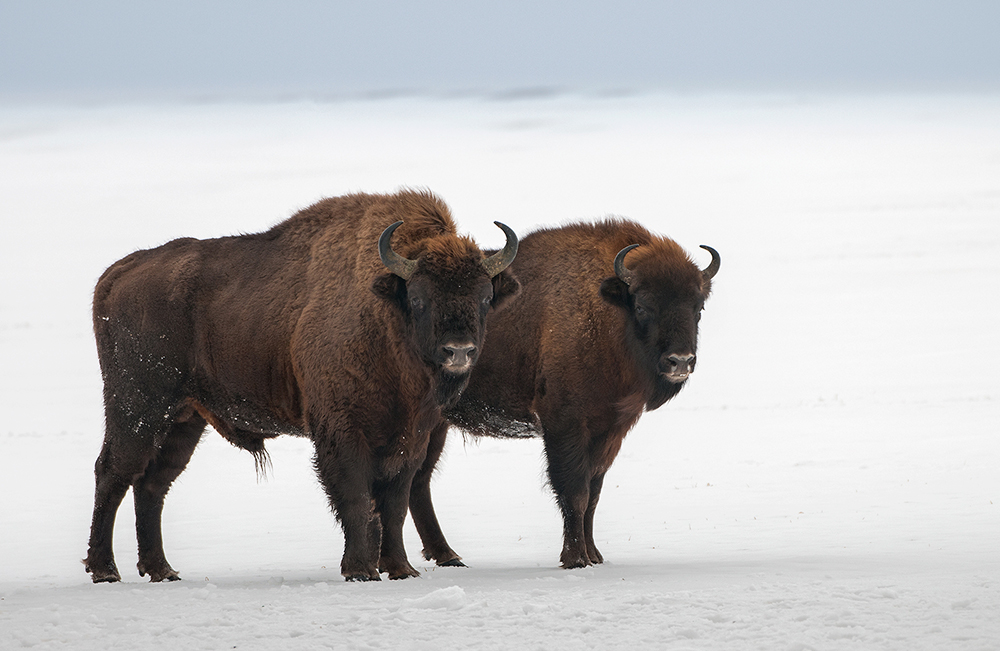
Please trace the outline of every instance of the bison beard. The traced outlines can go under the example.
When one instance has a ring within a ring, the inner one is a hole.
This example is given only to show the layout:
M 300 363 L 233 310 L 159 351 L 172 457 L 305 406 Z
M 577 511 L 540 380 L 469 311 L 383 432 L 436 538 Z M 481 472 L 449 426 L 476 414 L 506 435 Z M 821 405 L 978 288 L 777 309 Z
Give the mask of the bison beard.
M 445 413 L 449 422 L 472 434 L 500 437 L 542 435 L 550 483 L 563 516 L 564 538 L 560 560 L 564 568 L 580 567 L 604 561 L 594 541 L 594 516 L 606 473 L 612 464 L 626 434 L 645 410 L 656 409 L 678 393 L 695 366 L 699 317 L 719 264 L 718 254 L 708 246 L 713 262 L 701 271 L 674 241 L 653 235 L 632 221 L 610 220 L 594 224 L 580 224 L 535 232 L 524 238 L 513 269 L 524 287 L 506 311 L 489 316 L 490 338 L 458 404 Z M 444 444 L 446 424 L 433 429 L 426 459 L 411 488 L 410 509 L 428 559 L 447 565 L 460 563 L 440 529 L 431 500 L 429 480 Z
M 110 267 L 98 282 L 94 299 L 94 326 L 103 379 L 106 425 L 104 444 L 95 466 L 96 494 L 86 567 L 95 582 L 121 580 L 111 549 L 116 511 L 130 486 L 134 493 L 140 574 L 157 581 L 179 579 L 162 551 L 161 516 L 165 495 L 188 462 L 207 424 L 264 463 L 264 440 L 283 434 L 306 436 L 314 442 L 316 470 L 346 537 L 341 572 L 348 580 L 378 580 L 381 571 L 396 579 L 416 575 L 403 550 L 402 531 L 412 477 L 424 460 L 431 431 L 442 421 L 441 406 L 454 404 L 470 375 L 448 371 L 459 349 L 468 368 L 483 344 L 486 315 L 516 293 L 520 285 L 506 269 L 517 250 L 517 237 L 504 226 L 508 246 L 488 259 L 470 239 L 458 236 L 447 206 L 433 194 L 407 191 L 392 195 L 355 194 L 321 201 L 263 233 L 206 240 L 182 239 L 130 255 Z

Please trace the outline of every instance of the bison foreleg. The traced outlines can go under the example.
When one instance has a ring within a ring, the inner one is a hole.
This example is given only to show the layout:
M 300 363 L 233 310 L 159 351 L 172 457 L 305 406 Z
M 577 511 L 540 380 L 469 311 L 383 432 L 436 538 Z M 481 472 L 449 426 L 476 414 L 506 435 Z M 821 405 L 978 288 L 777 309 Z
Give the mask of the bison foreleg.
M 557 431 L 545 430 L 545 447 L 550 485 L 554 492 L 563 517 L 564 531 L 563 546 L 560 557 L 561 566 L 566 569 L 583 567 L 593 564 L 589 555 L 585 528 L 586 513 L 591 503 L 590 497 L 591 475 L 587 451 L 578 448 L 579 439 L 571 435 L 559 436 Z
M 407 561 L 402 532 L 408 505 L 413 470 L 404 470 L 391 480 L 378 486 L 376 498 L 382 525 L 382 541 L 378 566 L 380 571 L 388 573 L 390 579 L 402 579 L 419 576 L 419 572 Z
M 572 569 L 588 566 L 592 564 L 588 554 L 584 529 L 584 509 L 587 499 L 586 495 L 578 493 L 570 496 L 557 494 L 557 500 L 562 511 L 564 523 L 564 537 L 563 546 L 560 556 L 560 564 L 565 569 Z
M 370 460 L 338 452 L 337 446 L 323 436 L 314 435 L 315 457 L 315 468 L 329 500 L 332 509 L 342 527 L 345 540 L 344 552 L 341 563 L 341 573 L 347 581 L 381 581 L 377 567 L 378 552 L 380 541 L 373 540 L 380 525 L 372 493 L 372 472 Z
M 345 537 L 345 549 L 341 564 L 341 573 L 347 581 L 381 581 L 375 561 L 377 557 L 376 547 L 379 543 L 372 539 L 379 535 L 380 528 L 370 495 L 366 493 L 359 496 L 359 499 L 343 499 L 338 501 L 334 508 L 343 528 Z

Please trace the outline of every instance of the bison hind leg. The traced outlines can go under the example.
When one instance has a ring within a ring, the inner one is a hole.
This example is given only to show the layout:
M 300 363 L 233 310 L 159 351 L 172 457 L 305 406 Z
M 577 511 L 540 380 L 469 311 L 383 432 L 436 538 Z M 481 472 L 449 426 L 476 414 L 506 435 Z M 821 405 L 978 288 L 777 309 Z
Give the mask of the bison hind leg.
M 95 500 L 88 549 L 84 564 L 86 571 L 90 573 L 94 583 L 117 582 L 122 579 L 115 563 L 113 549 L 113 532 L 117 511 L 135 477 L 141 474 L 154 449 L 151 436 L 134 435 L 123 428 L 116 428 L 114 421 L 109 420 L 108 429 L 102 449 L 95 464 Z
M 134 480 L 133 486 L 139 559 L 137 566 L 140 576 L 148 575 L 153 582 L 180 580 L 179 574 L 168 564 L 163 548 L 161 526 L 162 513 L 165 497 L 173 482 L 185 469 L 200 439 L 206 424 L 202 418 L 193 418 L 187 421 L 173 424 L 153 459 L 149 462 L 143 474 Z
M 605 474 L 602 472 L 592 478 L 590 488 L 589 503 L 584 515 L 584 531 L 587 555 L 592 564 L 602 564 L 604 560 L 602 555 L 598 549 L 594 540 L 594 517 L 602 489 Z
M 447 438 L 448 422 L 442 422 L 432 430 L 424 462 L 415 474 L 411 484 L 409 496 L 409 511 L 423 545 L 422 554 L 425 560 L 434 561 L 441 567 L 466 567 L 461 558 L 449 545 L 443 533 L 435 512 L 431 495 L 430 482 L 434 469 L 442 453 Z

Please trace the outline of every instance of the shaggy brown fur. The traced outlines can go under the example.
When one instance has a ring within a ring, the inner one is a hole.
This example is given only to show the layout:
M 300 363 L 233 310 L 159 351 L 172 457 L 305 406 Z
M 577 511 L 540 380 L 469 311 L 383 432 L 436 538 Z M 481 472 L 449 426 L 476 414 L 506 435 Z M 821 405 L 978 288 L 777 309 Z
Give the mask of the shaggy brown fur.
M 282 433 L 309 437 L 315 445 L 315 468 L 344 531 L 346 543 L 341 569 L 346 579 L 377 580 L 381 569 L 393 579 L 416 575 L 403 550 L 402 531 L 412 476 L 423 462 L 431 429 L 441 420 L 441 407 L 454 404 L 469 375 L 442 371 L 446 343 L 460 340 L 481 348 L 487 312 L 519 289 L 509 271 L 491 279 L 481 264 L 484 256 L 472 240 L 458 236 L 447 205 L 430 193 L 406 191 L 393 195 L 356 194 L 323 200 L 263 233 L 207 240 L 181 239 L 131 255 L 109 267 L 96 286 L 93 317 L 104 388 L 107 434 L 96 467 L 95 506 L 86 565 L 95 582 L 120 580 L 111 545 L 116 510 L 131 485 L 135 502 L 140 573 L 156 581 L 178 579 L 162 552 L 161 515 L 164 498 L 173 480 L 184 470 L 207 423 L 233 444 L 254 454 L 260 465 L 266 460 L 264 441 Z M 398 219 L 405 223 L 395 233 L 393 249 L 401 255 L 419 261 L 409 281 L 385 272 L 376 246 L 381 232 Z
M 593 519 L 604 477 L 616 457 L 624 437 L 645 409 L 657 409 L 684 386 L 671 369 L 670 355 L 691 356 L 688 371 L 694 367 L 699 315 L 711 289 L 711 275 L 700 270 L 674 241 L 653 235 L 635 222 L 613 219 L 538 231 L 524 238 L 513 269 L 523 284 L 522 292 L 506 310 L 489 317 L 490 339 L 459 403 L 445 414 L 452 423 L 473 434 L 504 437 L 543 435 L 548 465 L 548 476 L 564 518 L 564 542 L 560 561 L 565 568 L 603 562 L 593 538 Z M 435 517 L 428 483 L 448 428 L 434 429 L 427 459 L 412 485 L 410 508 L 427 556 L 445 564 L 455 564 L 459 557 L 447 544 Z M 626 256 L 625 265 L 633 274 L 630 286 L 616 276 L 612 263 L 621 249 L 632 244 L 641 245 Z

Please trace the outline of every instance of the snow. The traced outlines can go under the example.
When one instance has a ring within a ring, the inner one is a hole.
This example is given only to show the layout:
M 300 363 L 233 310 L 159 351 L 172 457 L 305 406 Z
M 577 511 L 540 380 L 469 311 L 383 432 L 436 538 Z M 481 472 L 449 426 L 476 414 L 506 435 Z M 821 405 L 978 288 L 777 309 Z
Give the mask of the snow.
M 476 649 L 511 648 L 996 649 L 1000 644 L 1000 373 L 1000 96 L 575 96 L 567 95 L 521 101 L 416 97 L 332 103 L 0 107 L 0 415 L 4 472 L 0 474 L 0 648 Z M 449 541 L 471 567 L 439 569 L 421 559 L 419 539 L 409 521 L 405 533 L 410 560 L 423 574 L 418 580 L 345 584 L 338 573 L 343 541 L 314 475 L 308 442 L 284 437 L 269 445 L 274 468 L 259 482 L 251 458 L 209 431 L 166 502 L 164 545 L 183 582 L 153 585 L 138 577 L 130 496 L 119 511 L 115 547 L 123 583 L 93 586 L 82 568 L 93 498 L 93 466 L 102 438 L 101 385 L 89 320 L 90 293 L 102 269 L 127 253 L 181 236 L 205 237 L 261 230 L 320 198 L 352 191 L 391 191 L 403 185 L 432 188 L 449 202 L 460 225 L 486 246 L 502 245 L 495 218 L 518 231 L 613 213 L 628 216 L 676 239 L 704 265 L 703 242 L 721 251 L 722 265 L 703 320 L 698 370 L 678 398 L 640 420 L 608 475 L 595 526 L 604 566 L 558 570 L 561 520 L 546 488 L 539 440 L 471 441 L 452 435 L 434 487 L 437 510 Z

